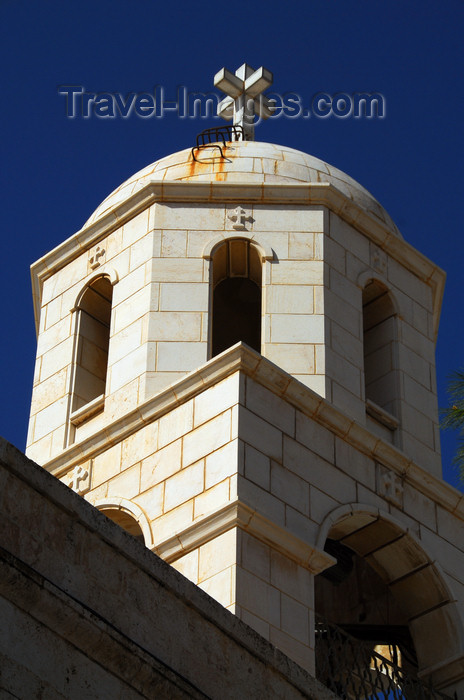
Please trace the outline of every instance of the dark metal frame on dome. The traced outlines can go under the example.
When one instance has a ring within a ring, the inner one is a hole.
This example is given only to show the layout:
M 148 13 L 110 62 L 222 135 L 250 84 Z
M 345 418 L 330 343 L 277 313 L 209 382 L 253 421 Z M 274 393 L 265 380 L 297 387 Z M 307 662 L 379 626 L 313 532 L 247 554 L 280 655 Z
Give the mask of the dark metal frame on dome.
M 244 131 L 242 126 L 236 125 L 225 125 L 206 129 L 196 136 L 196 144 L 191 151 L 193 160 L 197 162 L 205 162 L 203 161 L 199 161 L 195 155 L 195 152 L 208 147 L 218 148 L 223 159 L 229 160 L 224 154 L 222 148 L 227 148 L 227 142 L 244 140 Z M 219 140 L 223 145 L 222 147 L 217 143 Z

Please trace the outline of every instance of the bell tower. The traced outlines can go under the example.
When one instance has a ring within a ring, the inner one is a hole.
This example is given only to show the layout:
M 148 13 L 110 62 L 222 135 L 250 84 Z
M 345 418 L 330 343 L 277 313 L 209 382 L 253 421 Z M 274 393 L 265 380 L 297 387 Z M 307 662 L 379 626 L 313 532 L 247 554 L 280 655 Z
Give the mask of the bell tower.
M 324 637 L 318 615 L 371 636 L 372 648 L 387 638 L 399 648 L 392 628 L 405 628 L 418 662 L 414 674 L 448 693 L 464 688 L 462 608 L 464 557 L 458 538 L 464 513 L 456 492 L 441 480 L 434 355 L 445 273 L 406 242 L 385 210 L 363 187 L 341 171 L 301 151 L 253 140 L 253 114 L 269 115 L 273 105 L 261 95 L 273 78 L 264 67 L 256 71 L 245 64 L 233 74 L 222 68 L 214 83 L 228 95 L 218 109 L 234 125 L 210 131 L 200 144 L 158 160 L 130 178 L 106 198 L 80 230 L 32 266 L 38 344 L 27 453 L 306 669 L 316 674 L 315 643 Z M 369 581 L 370 599 L 360 588 L 360 580 Z M 351 610 L 343 596 L 358 596 Z

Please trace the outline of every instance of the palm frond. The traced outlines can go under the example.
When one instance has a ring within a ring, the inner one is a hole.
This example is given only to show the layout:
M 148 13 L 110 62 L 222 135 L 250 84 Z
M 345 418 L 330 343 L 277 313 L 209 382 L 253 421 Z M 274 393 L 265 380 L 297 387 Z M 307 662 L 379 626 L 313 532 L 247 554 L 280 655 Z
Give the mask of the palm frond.
M 445 429 L 464 430 L 464 406 L 453 405 L 453 406 L 447 408 L 440 411 L 441 421 L 441 427 Z
M 464 369 L 453 372 L 450 376 L 447 391 L 447 392 L 452 399 L 464 404 Z
M 460 439 L 457 450 L 452 462 L 457 468 L 459 473 L 459 481 L 464 485 L 464 439 Z
M 440 427 L 444 429 L 456 430 L 459 432 L 458 445 L 453 461 L 459 472 L 459 479 L 464 485 L 464 368 L 454 371 L 450 376 L 447 391 L 450 398 L 450 405 L 446 408 L 440 410 Z

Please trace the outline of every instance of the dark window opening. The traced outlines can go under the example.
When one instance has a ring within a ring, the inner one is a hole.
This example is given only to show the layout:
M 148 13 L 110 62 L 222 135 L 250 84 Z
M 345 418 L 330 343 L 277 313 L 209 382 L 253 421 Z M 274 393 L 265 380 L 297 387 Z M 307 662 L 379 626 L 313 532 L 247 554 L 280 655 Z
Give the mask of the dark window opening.
M 212 356 L 215 356 L 240 341 L 245 343 L 258 352 L 261 352 L 261 262 L 258 251 L 245 239 L 232 239 L 224 243 L 216 252 L 213 259 L 212 339 Z
M 112 285 L 107 277 L 100 277 L 89 285 L 82 296 L 78 306 L 76 361 L 73 392 L 72 411 L 76 411 L 97 398 L 105 394 L 110 332 L 112 293 Z
M 384 439 L 400 446 L 400 435 L 397 429 L 400 425 L 399 372 L 397 342 L 397 316 L 391 297 L 386 287 L 376 280 L 371 280 L 363 290 L 363 326 L 364 372 L 366 411 L 366 425 L 375 433 Z

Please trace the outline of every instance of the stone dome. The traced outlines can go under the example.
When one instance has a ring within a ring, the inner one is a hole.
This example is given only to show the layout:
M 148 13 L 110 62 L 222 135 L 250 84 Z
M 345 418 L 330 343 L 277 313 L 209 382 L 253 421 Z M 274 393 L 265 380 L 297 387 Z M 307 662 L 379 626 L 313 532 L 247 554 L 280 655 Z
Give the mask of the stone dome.
M 151 182 L 171 181 L 249 183 L 295 184 L 300 183 L 330 183 L 365 210 L 380 220 L 395 234 L 402 237 L 395 224 L 386 211 L 368 191 L 352 178 L 340 170 L 313 156 L 289 147 L 254 141 L 229 142 L 223 151 L 226 159 L 220 157 L 218 147 L 211 146 L 196 152 L 197 161 L 193 159 L 191 147 L 165 157 L 147 166 L 133 175 L 110 194 L 99 206 L 85 224 L 89 226 L 131 195 Z

